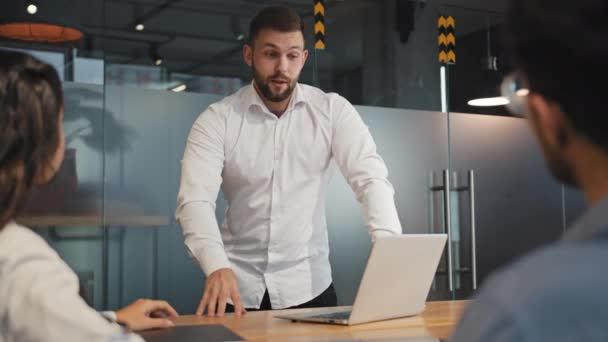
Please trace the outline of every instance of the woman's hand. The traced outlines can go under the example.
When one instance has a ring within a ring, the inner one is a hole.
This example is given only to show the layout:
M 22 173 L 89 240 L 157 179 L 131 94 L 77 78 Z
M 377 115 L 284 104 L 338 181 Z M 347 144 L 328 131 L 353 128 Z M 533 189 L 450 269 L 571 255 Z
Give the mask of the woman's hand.
M 177 317 L 178 315 L 174 308 L 169 305 L 166 301 L 156 300 L 140 299 L 117 311 L 116 314 L 118 322 L 124 324 L 134 331 L 137 331 L 156 328 L 166 328 L 174 326 L 174 324 L 169 318 Z

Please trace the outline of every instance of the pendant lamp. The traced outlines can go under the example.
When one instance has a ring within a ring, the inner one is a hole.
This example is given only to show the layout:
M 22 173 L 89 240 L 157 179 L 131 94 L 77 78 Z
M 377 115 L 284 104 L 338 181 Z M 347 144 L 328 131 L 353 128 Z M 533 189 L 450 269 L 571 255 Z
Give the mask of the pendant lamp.
M 75 0 L 10 0 L 4 1 L 0 5 L 0 37 L 16 40 L 40 43 L 66 43 L 79 41 L 83 36 L 79 23 L 80 12 L 79 11 L 79 5 L 81 1 Z

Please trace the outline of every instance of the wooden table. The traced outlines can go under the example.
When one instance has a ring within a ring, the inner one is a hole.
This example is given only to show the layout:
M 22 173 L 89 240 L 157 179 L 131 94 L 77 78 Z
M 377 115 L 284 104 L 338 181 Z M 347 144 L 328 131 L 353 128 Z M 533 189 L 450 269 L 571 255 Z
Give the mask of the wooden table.
M 240 318 L 228 313 L 225 317 L 214 317 L 187 315 L 178 317 L 175 321 L 177 326 L 207 324 L 222 324 L 247 340 L 258 341 L 326 341 L 347 340 L 388 339 L 410 337 L 431 337 L 444 339 L 449 337 L 460 317 L 468 301 L 440 301 L 436 302 L 428 302 L 425 311 L 419 316 L 355 325 L 351 327 L 325 324 L 303 323 L 297 323 L 286 320 L 274 318 L 278 311 L 250 312 Z M 292 312 L 297 310 L 285 310 L 280 313 Z M 300 313 L 311 309 L 299 309 Z
M 21 224 L 30 227 L 38 227 L 42 226 L 49 227 L 98 227 L 103 225 L 110 226 L 162 226 L 169 225 L 170 222 L 167 216 L 151 216 L 141 215 L 109 216 L 104 218 L 100 215 L 42 215 L 40 216 L 25 216 L 17 218 L 16 221 Z

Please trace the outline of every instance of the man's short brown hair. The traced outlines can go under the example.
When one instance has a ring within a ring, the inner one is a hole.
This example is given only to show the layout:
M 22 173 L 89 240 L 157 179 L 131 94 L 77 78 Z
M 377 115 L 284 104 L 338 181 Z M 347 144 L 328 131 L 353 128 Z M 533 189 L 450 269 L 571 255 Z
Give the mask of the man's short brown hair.
M 304 25 L 302 19 L 295 10 L 285 6 L 269 6 L 259 11 L 253 18 L 250 23 L 249 34 L 249 43 L 252 47 L 259 32 L 264 29 L 269 29 L 282 32 L 288 32 L 301 31 L 304 37 Z

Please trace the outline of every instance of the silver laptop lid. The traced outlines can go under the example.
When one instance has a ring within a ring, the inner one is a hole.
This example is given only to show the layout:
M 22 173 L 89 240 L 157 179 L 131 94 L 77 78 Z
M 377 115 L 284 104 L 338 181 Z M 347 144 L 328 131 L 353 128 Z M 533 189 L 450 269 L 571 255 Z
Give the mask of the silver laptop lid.
M 388 236 L 377 239 L 373 245 L 355 300 L 348 324 L 355 324 L 379 320 L 415 315 L 422 312 L 430 289 L 431 284 L 447 239 L 447 234 L 406 234 L 397 236 Z

